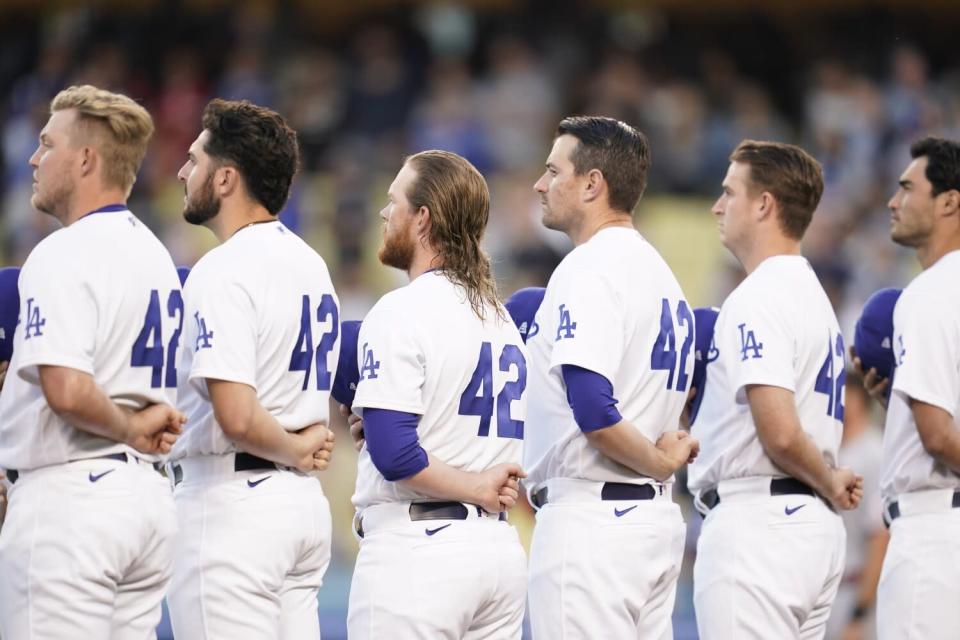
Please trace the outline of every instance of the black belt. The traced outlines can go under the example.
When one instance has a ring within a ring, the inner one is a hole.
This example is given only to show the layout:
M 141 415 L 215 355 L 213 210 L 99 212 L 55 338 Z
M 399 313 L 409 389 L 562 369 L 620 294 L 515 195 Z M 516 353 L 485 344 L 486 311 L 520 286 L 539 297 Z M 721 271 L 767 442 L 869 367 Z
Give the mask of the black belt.
M 618 500 L 628 501 L 645 500 L 651 500 L 655 498 L 658 492 L 653 484 L 638 484 L 614 482 L 605 482 L 601 489 L 601 500 L 605 501 Z M 532 494 L 533 505 L 539 509 L 548 504 L 548 489 L 546 485 Z
M 786 477 L 788 478 L 772 478 L 770 484 L 770 496 L 801 494 L 815 496 L 816 492 L 808 485 L 794 478 Z M 710 489 L 700 494 L 700 500 L 710 511 L 720 503 L 720 497 L 716 489 Z
M 888 521 L 885 522 L 889 528 L 889 523 L 901 516 L 898 501 L 893 501 L 887 508 L 887 512 L 886 514 Z M 953 492 L 951 507 L 954 508 L 960 508 L 960 489 Z
M 70 462 L 78 462 L 82 460 L 93 460 L 102 459 L 115 460 L 124 462 L 128 462 L 128 454 L 121 452 L 117 452 L 119 453 L 107 454 L 90 458 L 85 458 L 67 461 Z M 10 469 L 6 471 L 6 476 L 11 484 L 15 483 L 19 477 L 20 474 L 18 470 L 14 469 Z
M 234 459 L 234 472 L 257 470 L 277 470 L 277 464 L 269 460 L 244 452 L 236 452 Z M 181 464 L 175 463 L 172 466 L 174 478 L 174 484 L 178 484 L 182 481 L 183 475 Z
M 421 502 L 411 502 L 408 513 L 411 521 L 450 520 L 466 520 L 469 516 L 468 507 L 476 509 L 478 518 L 485 513 L 481 506 L 451 501 L 425 501 Z M 356 522 L 356 530 L 359 537 L 363 538 L 362 517 Z M 505 521 L 507 517 L 505 512 L 500 512 L 498 517 L 500 521 Z

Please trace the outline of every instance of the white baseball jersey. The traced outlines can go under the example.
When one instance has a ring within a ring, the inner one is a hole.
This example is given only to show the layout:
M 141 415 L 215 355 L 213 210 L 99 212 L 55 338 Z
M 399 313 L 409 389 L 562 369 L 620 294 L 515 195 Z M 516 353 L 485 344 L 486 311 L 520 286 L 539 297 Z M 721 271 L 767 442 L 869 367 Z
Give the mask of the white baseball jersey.
M 468 472 L 480 472 L 496 464 L 520 461 L 526 414 L 527 353 L 520 334 L 503 309 L 501 317 L 488 307 L 486 320 L 481 322 L 465 299 L 464 290 L 438 271 L 424 273 L 406 286 L 383 296 L 364 319 L 358 339 L 359 381 L 353 407 L 386 409 L 422 415 L 416 430 L 421 448 L 450 466 Z M 358 509 L 379 503 L 429 498 L 386 480 L 375 467 L 366 448 L 360 454 L 356 490 L 353 500 Z
M 781 255 L 767 258 L 732 292 L 722 306 L 715 327 L 714 342 L 718 355 L 708 368 L 705 394 L 692 433 L 701 443 L 701 453 L 689 468 L 689 487 L 694 493 L 713 488 L 722 480 L 755 476 L 782 477 L 786 475 L 766 454 L 759 439 L 746 396 L 747 385 L 764 385 L 780 387 L 793 392 L 801 426 L 813 440 L 829 465 L 835 466 L 842 432 L 844 373 L 844 347 L 837 319 L 825 292 L 806 259 L 800 256 Z
M 0 468 L 23 470 L 133 449 L 73 427 L 51 411 L 39 387 L 39 365 L 63 366 L 90 374 L 110 398 L 120 404 L 137 410 L 151 403 L 175 404 L 179 335 L 185 318 L 179 280 L 169 253 L 149 229 L 124 207 L 92 213 L 48 236 L 33 249 L 19 275 L 20 319 L 15 334 L 14 354 L 0 398 Z
M 534 487 L 552 478 L 571 478 L 597 481 L 637 482 L 639 475 L 599 453 L 583 436 L 569 405 L 561 365 L 575 365 L 602 375 L 611 382 L 620 415 L 654 443 L 663 431 L 675 429 L 689 388 L 694 362 L 694 316 L 673 273 L 655 249 L 634 229 L 606 228 L 569 253 L 552 274 L 535 320 L 540 330 L 527 340 L 530 353 L 530 401 L 524 455 L 527 484 Z
M 893 501 L 900 493 L 930 489 L 960 488 L 960 475 L 935 461 L 923 448 L 909 403 L 910 398 L 939 407 L 952 415 L 955 425 L 960 417 L 960 289 L 957 284 L 960 273 L 960 251 L 954 251 L 947 254 L 916 277 L 903 291 L 894 309 L 894 339 L 893 348 L 897 363 L 893 378 L 884 437 L 884 460 L 881 481 L 881 490 L 885 501 Z
M 216 422 L 206 386 L 206 378 L 242 383 L 256 389 L 260 403 L 286 430 L 295 431 L 329 418 L 329 392 L 339 359 L 339 303 L 324 260 L 300 238 L 277 220 L 241 228 L 232 237 L 205 255 L 192 270 L 184 291 L 187 318 L 184 333 L 184 358 L 180 373 L 180 409 L 189 417 L 184 432 L 175 445 L 170 458 L 174 460 L 191 456 L 221 454 L 237 450 Z

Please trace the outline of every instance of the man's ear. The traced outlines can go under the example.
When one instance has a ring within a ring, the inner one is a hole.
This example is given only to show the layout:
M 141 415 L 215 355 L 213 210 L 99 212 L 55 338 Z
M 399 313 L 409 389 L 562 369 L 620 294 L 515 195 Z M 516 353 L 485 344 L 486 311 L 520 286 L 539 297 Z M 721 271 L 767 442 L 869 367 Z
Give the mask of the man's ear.
M 762 221 L 775 214 L 776 204 L 776 200 L 770 192 L 764 190 L 759 197 L 759 202 L 757 210 L 757 220 Z
M 598 199 L 603 193 L 606 188 L 606 182 L 602 172 L 598 169 L 592 169 L 586 173 L 586 179 L 583 186 L 582 195 L 584 202 L 592 202 Z
M 99 154 L 95 148 L 91 146 L 83 146 L 80 151 L 80 175 L 83 177 L 89 176 L 96 171 L 100 164 L 100 159 Z
M 235 167 L 229 165 L 225 165 L 215 169 L 213 180 L 213 189 L 222 197 L 226 197 L 235 193 L 237 189 L 241 187 L 242 178 L 239 172 Z

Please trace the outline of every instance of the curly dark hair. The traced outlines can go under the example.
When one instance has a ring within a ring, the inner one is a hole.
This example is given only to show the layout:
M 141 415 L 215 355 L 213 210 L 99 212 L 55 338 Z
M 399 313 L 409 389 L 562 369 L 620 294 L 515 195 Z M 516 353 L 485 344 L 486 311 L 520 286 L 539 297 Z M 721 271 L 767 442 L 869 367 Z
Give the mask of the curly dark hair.
M 941 138 L 927 137 L 914 142 L 910 147 L 911 158 L 927 157 L 928 162 L 925 172 L 925 176 L 930 182 L 932 186 L 932 196 L 936 196 L 947 191 L 954 190 L 960 191 L 960 146 L 957 142 Z
M 260 203 L 273 215 L 277 215 L 287 201 L 292 181 L 298 166 L 299 153 L 296 133 L 279 114 L 267 108 L 258 106 L 246 101 L 232 101 L 214 98 L 205 108 L 202 118 L 202 127 L 210 133 L 203 151 L 220 162 L 235 166 L 243 179 L 250 197 Z

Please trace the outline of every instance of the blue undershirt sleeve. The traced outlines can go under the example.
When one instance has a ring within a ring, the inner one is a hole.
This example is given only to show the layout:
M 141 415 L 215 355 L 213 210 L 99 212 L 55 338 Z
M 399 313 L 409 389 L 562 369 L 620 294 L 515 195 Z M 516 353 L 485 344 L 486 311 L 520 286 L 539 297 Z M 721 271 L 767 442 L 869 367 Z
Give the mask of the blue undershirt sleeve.
M 618 401 L 613 395 L 612 385 L 606 377 L 593 371 L 574 365 L 563 364 L 561 368 L 569 405 L 573 411 L 574 417 L 582 432 L 587 433 L 615 425 L 623 419 L 616 407 Z
M 367 449 L 374 465 L 388 481 L 399 481 L 413 476 L 428 466 L 428 456 L 419 444 L 417 429 L 420 418 L 417 414 L 386 409 L 367 408 L 363 410 L 363 426 Z

